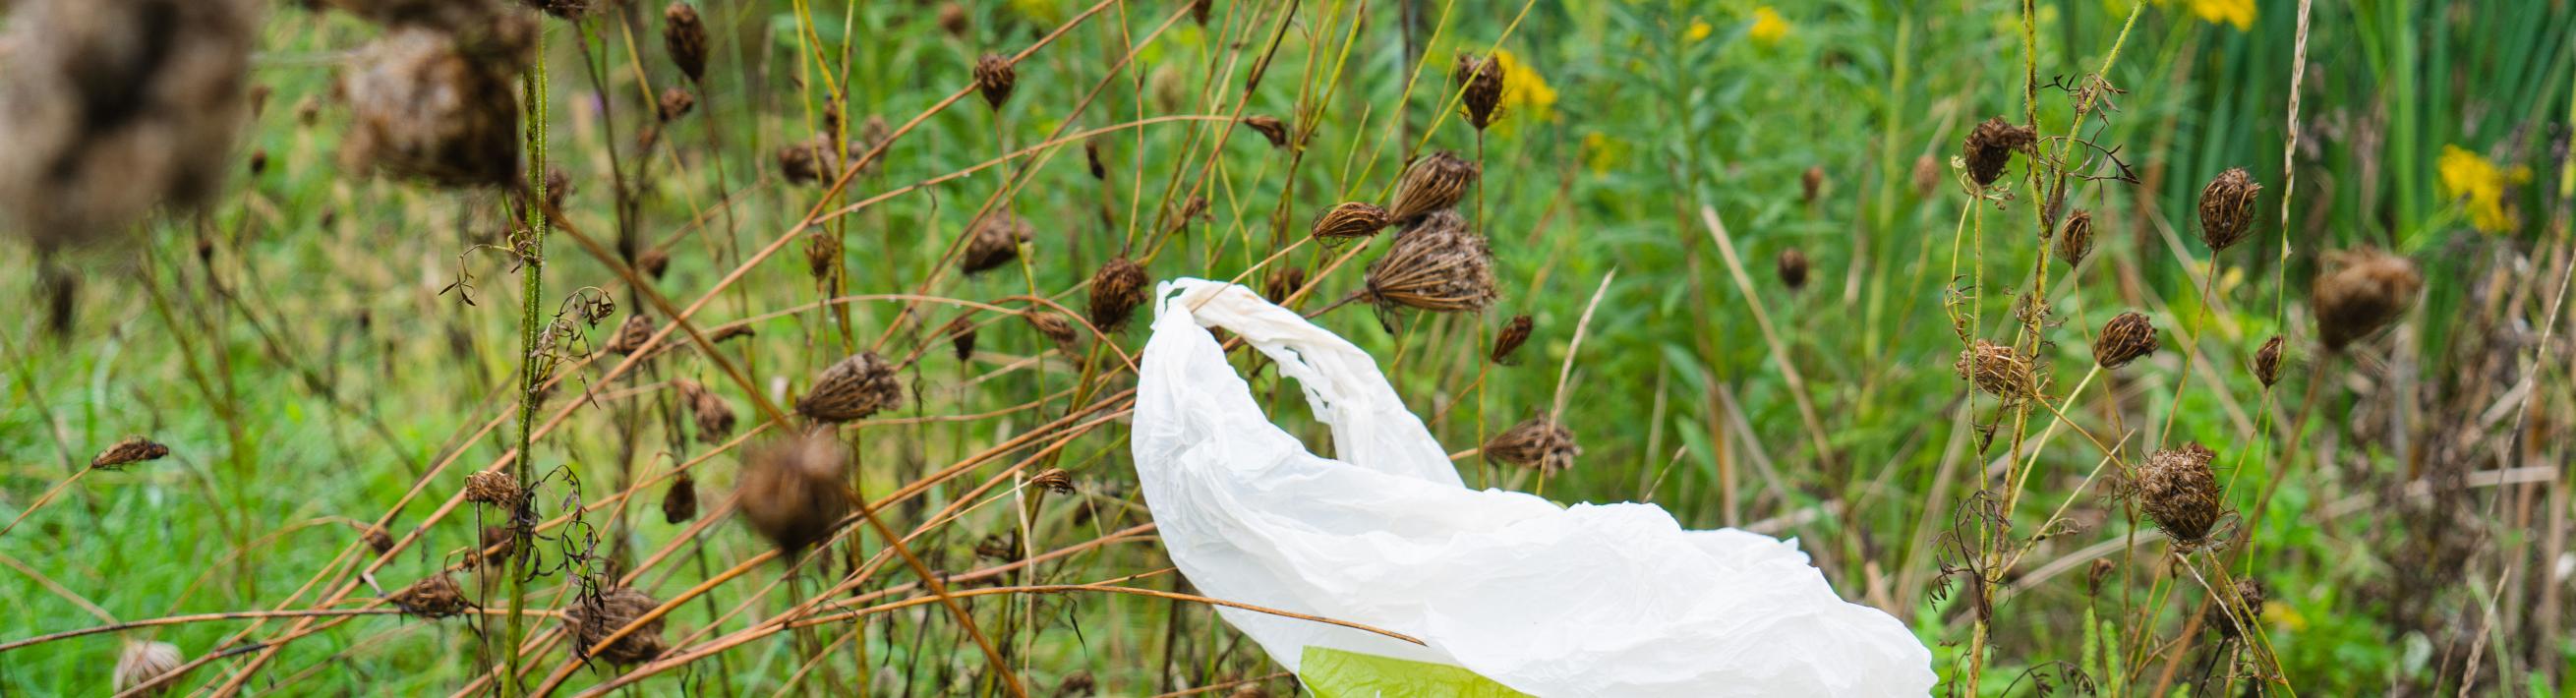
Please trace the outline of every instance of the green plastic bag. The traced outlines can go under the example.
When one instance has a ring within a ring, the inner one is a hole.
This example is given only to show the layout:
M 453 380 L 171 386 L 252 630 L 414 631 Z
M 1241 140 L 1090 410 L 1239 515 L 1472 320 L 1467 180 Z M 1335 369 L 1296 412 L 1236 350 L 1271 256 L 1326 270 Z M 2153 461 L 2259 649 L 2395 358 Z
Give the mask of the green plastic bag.
M 1463 668 L 1309 646 L 1301 653 L 1299 678 L 1307 690 L 1320 698 L 1528 698 L 1527 694 L 1516 691 Z

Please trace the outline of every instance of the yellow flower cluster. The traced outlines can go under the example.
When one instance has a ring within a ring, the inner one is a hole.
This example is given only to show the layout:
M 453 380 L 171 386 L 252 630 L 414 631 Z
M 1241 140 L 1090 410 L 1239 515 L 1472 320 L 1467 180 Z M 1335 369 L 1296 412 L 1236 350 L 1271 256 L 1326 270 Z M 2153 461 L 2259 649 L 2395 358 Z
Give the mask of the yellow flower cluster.
M 1768 6 L 1760 6 L 1754 12 L 1754 23 L 1747 33 L 1751 38 L 1767 45 L 1776 44 L 1785 37 L 1791 26 L 1775 8 Z
M 2440 185 L 2447 196 L 2465 204 L 2473 227 L 2486 232 L 2501 232 L 2515 228 L 2519 215 L 2504 204 L 2504 191 L 2510 185 L 2527 183 L 2533 174 L 2528 166 L 2518 166 L 2509 170 L 2500 167 L 2480 154 L 2455 145 L 2446 145 L 2438 164 Z
M 2255 17 L 2255 0 L 2191 0 L 2191 11 L 2200 19 L 2214 24 L 2223 23 L 2232 24 L 2240 31 L 2249 30 Z
M 1552 119 L 1552 108 L 1558 99 L 1558 94 L 1540 74 L 1507 50 L 1497 49 L 1494 55 L 1503 67 L 1503 112 L 1532 120 Z M 1504 127 L 1509 128 L 1513 120 L 1505 120 Z

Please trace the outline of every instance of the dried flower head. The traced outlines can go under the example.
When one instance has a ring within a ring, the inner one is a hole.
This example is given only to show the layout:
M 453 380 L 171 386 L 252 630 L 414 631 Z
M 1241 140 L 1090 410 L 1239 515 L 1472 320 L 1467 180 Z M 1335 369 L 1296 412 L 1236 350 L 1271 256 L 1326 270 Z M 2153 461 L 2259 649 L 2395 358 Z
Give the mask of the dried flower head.
M 707 32 L 694 6 L 681 2 L 674 2 L 665 8 L 663 35 L 666 51 L 677 68 L 695 84 L 703 79 L 708 51 Z
M 640 591 L 627 587 L 617 587 L 583 599 L 564 611 L 564 619 L 577 639 L 576 654 L 618 665 L 630 665 L 652 660 L 663 653 L 666 644 L 662 634 L 664 619 L 657 617 L 639 624 L 633 631 L 591 654 L 593 648 L 660 606 L 660 602 Z
M 114 670 L 114 686 L 117 691 L 124 692 L 178 670 L 185 662 L 181 652 L 176 645 L 166 642 L 144 641 L 128 641 L 122 650 Z M 147 696 L 160 696 L 168 691 L 171 682 L 163 683 L 142 693 Z
M 2094 245 L 2093 216 L 2089 210 L 2079 209 L 2072 211 L 2063 225 L 2055 249 L 2058 257 L 2067 263 L 2070 268 L 2079 266 L 2083 259 L 2089 255 Z
M 1061 468 L 1050 468 L 1031 478 L 1031 484 L 1056 493 L 1069 493 L 1074 491 L 1074 483 L 1069 472 Z
M 942 2 L 937 11 L 937 21 L 942 30 L 955 37 L 963 38 L 973 29 L 972 18 L 966 8 L 957 2 Z
M 1329 209 L 1313 223 L 1310 233 L 1318 242 L 1329 246 L 1356 239 L 1363 239 L 1373 235 L 1392 223 L 1388 210 L 1372 204 L 1360 202 L 1344 202 Z
M 467 557 L 469 564 L 478 566 L 486 564 L 506 561 L 514 555 L 517 547 L 517 536 L 510 527 L 502 525 L 485 526 L 480 530 L 477 546 Z
M 1289 147 L 1291 142 L 1290 126 L 1284 121 L 1276 117 L 1257 115 L 1242 118 L 1241 123 L 1265 137 L 1276 148 L 1284 149 Z
M 1263 290 L 1264 297 L 1274 303 L 1283 304 L 1307 286 L 1308 274 L 1304 268 L 1291 265 L 1283 265 L 1273 269 L 1266 277 Z
M 1474 128 L 1484 130 L 1499 117 L 1505 89 L 1504 67 L 1499 56 L 1479 57 L 1463 53 L 1458 56 L 1453 74 L 1461 86 L 1461 108 Z
M 2221 515 L 2223 505 L 2211 465 L 2216 453 L 2197 443 L 2188 443 L 2178 449 L 2159 450 L 2150 455 L 2136 475 L 2135 486 L 2142 508 L 2155 523 L 2179 544 L 2188 548 L 2202 544 Z
M 2117 315 L 2105 324 L 2093 344 L 2093 353 L 2099 367 L 2106 369 L 2117 369 L 2160 348 L 2155 328 L 2147 316 L 2135 311 L 2127 311 Z
M 976 348 L 977 332 L 976 326 L 968 316 L 961 315 L 954 319 L 942 330 L 942 334 L 948 337 L 951 343 L 954 356 L 960 361 L 969 361 L 973 356 Z
M 675 86 L 665 89 L 660 96 L 658 114 L 659 119 L 664 122 L 674 121 L 686 115 L 694 109 L 696 102 L 695 96 L 686 89 Z
M 677 524 L 694 519 L 699 514 L 699 505 L 693 476 L 684 471 L 676 475 L 666 491 L 661 507 L 667 524 Z
M 2262 187 L 2251 179 L 2250 174 L 2244 168 L 2229 168 L 2206 185 L 2199 200 L 2199 216 L 2201 224 L 2201 239 L 2214 252 L 2221 251 L 2238 243 L 2252 235 L 2255 200 Z
M 1534 321 L 1530 315 L 1522 314 L 1509 319 L 1496 334 L 1488 355 L 1490 361 L 1499 364 L 1510 365 L 1516 363 L 1511 358 L 1529 338 L 1534 328 Z
M 1106 331 L 1123 327 L 1133 314 L 1134 309 L 1145 301 L 1153 282 L 1142 267 L 1124 255 L 1113 258 L 1094 274 L 1089 287 L 1089 317 L 1094 326 Z
M 1479 165 L 1443 150 L 1417 161 L 1400 178 L 1389 217 L 1397 225 L 1411 225 L 1433 212 L 1453 208 L 1480 177 L 1481 171 Z
M 2026 150 L 2036 142 L 2036 133 L 2032 128 L 2010 124 L 2001 117 L 1994 117 L 1975 126 L 1966 138 L 1963 153 L 1969 173 L 1979 186 L 1990 186 L 2000 177 L 2015 152 Z
M 998 268 L 1019 258 L 1021 245 L 1030 241 L 1034 233 L 1033 226 L 1015 214 L 1006 211 L 987 214 L 970 225 L 966 247 L 960 259 L 961 269 L 970 276 Z
M 362 540 L 377 556 L 382 556 L 392 551 L 395 541 L 387 530 L 380 526 L 370 525 L 362 535 Z
M 1941 166 L 1937 158 L 1930 155 L 1921 155 L 1917 160 L 1912 171 L 1912 183 L 1918 197 L 1929 197 L 1936 189 L 1940 181 Z
M 1071 347 L 1078 338 L 1076 331 L 1070 322 L 1060 315 L 1048 310 L 1033 309 L 1024 311 L 1020 314 L 1028 324 L 1051 342 L 1060 347 Z
M 2105 558 L 2096 558 L 2090 565 L 2087 574 L 2087 589 L 2089 593 L 2098 593 L 2104 582 L 2116 572 L 2116 564 Z
M 1008 100 L 1016 87 L 1016 73 L 1014 63 L 1010 58 L 997 54 L 987 53 L 977 60 L 972 71 L 976 87 L 989 106 L 998 111 Z
M 397 591 L 387 600 L 408 615 L 426 619 L 437 619 L 456 615 L 474 606 L 463 597 L 461 588 L 451 575 L 443 572 L 421 579 Z
M 810 276 L 817 280 L 828 279 L 839 268 L 844 249 L 839 238 L 820 228 L 806 235 L 804 250 L 807 258 Z
M 820 374 L 811 390 L 795 404 L 797 412 L 810 419 L 826 423 L 843 423 L 863 418 L 900 404 L 903 398 L 903 389 L 893 364 L 874 352 L 862 351 L 833 365 Z
M 478 470 L 467 476 L 463 492 L 465 502 L 515 508 L 520 502 L 523 493 L 519 484 L 510 474 L 497 470 Z
M 2325 270 L 2313 283 L 2310 301 L 2319 331 L 2319 338 L 2328 351 L 2339 351 L 2352 342 L 2372 334 L 2394 322 L 2415 301 L 2424 279 L 2409 259 L 2367 247 L 2326 253 Z
M 115 470 L 134 463 L 158 459 L 168 456 L 170 451 L 166 446 L 141 436 L 128 436 L 95 456 L 90 466 L 94 469 Z
M 1825 170 L 1819 165 L 1809 167 L 1802 175 L 1801 182 L 1802 199 L 1804 203 L 1812 205 L 1819 199 L 1825 180 Z
M 2285 341 L 2282 336 L 2274 335 L 2260 346 L 2256 354 L 2254 364 L 2254 373 L 2263 386 L 2269 388 L 2277 384 L 2282 364 Z
M 509 185 L 519 176 L 521 136 L 515 87 L 518 68 L 517 58 L 472 50 L 463 40 L 448 32 L 409 26 L 395 29 L 357 50 L 339 84 L 355 116 L 343 148 L 352 169 L 368 169 L 443 186 Z
M 657 247 L 645 249 L 636 256 L 633 266 L 655 280 L 661 279 L 667 271 L 670 260 L 670 256 L 668 252 Z
M 642 350 L 647 342 L 651 340 L 656 328 L 653 322 L 641 312 L 629 314 L 621 323 L 617 331 L 603 347 L 604 351 L 614 354 L 625 355 L 632 354 Z
M 1107 135 L 1084 139 L 1084 151 L 1089 173 L 1097 180 L 1106 180 L 1108 171 L 1103 152 L 1103 142 Z
M 704 443 L 719 443 L 732 434 L 736 421 L 736 415 L 730 406 L 704 385 L 690 379 L 674 379 L 673 384 L 681 401 L 691 410 L 699 440 Z
M 1533 417 L 1505 430 L 1484 444 L 1482 451 L 1489 458 L 1516 466 L 1537 468 L 1544 473 L 1554 473 L 1570 468 L 1574 459 L 1582 452 L 1571 431 L 1549 418 Z
M 1789 248 L 1782 251 L 1777 258 L 1776 264 L 1779 277 L 1785 286 L 1794 292 L 1802 289 L 1808 280 L 1810 269 L 1810 260 L 1799 248 Z
M 1092 695 L 1096 688 L 1096 682 L 1090 671 L 1078 670 L 1067 675 L 1059 682 L 1054 695 L 1058 698 L 1077 698 Z M 1204 7 L 1204 0 L 1197 6 Z
M 1497 299 L 1492 256 L 1485 238 L 1469 230 L 1463 219 L 1453 212 L 1442 209 L 1421 219 L 1419 223 L 1398 235 L 1387 253 L 1367 267 L 1364 295 L 1383 310 L 1398 306 L 1436 312 L 1481 311 Z
M 848 452 L 827 430 L 819 430 L 763 444 L 745 455 L 737 489 L 738 506 L 745 521 L 790 557 L 830 537 L 842 518 L 850 512 L 850 499 L 846 483 Z
M 1980 390 L 2007 400 L 2027 399 L 2037 395 L 2035 370 L 2030 360 L 2019 355 L 2015 348 L 1980 339 L 1964 350 L 1954 364 L 1954 371 L 1964 380 L 1969 380 Z
M 2235 639 L 2248 635 L 2250 630 L 2260 626 L 2260 615 L 2267 599 L 2267 594 L 2259 582 L 2251 578 L 2239 578 L 2230 588 L 2235 598 L 2224 600 L 2226 608 L 2220 609 L 2213 624 L 2222 638 Z

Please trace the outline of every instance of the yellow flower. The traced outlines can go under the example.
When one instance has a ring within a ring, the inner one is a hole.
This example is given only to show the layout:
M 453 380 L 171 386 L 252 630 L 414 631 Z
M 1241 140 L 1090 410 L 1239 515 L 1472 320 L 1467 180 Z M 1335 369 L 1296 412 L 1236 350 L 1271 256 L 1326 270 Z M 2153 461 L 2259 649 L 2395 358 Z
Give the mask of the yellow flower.
M 2308 626 L 2307 619 L 2293 607 L 2280 601 L 2266 601 L 2260 613 L 2264 624 L 2290 632 L 2302 631 Z
M 1710 23 L 1698 17 L 1693 17 L 1687 29 L 1685 35 L 1686 42 L 1695 43 L 1704 40 L 1713 34 L 1714 28 Z
M 1787 33 L 1791 27 L 1776 10 L 1769 6 L 1760 6 L 1754 12 L 1755 20 L 1748 33 L 1751 38 L 1766 44 L 1777 44 Z
M 1507 50 L 1497 49 L 1493 57 L 1503 66 L 1503 112 L 1521 115 L 1528 119 L 1543 120 L 1552 119 L 1552 106 L 1558 101 L 1558 95 L 1541 75 Z M 1508 120 L 1503 123 L 1507 129 L 1513 121 Z
M 1038 22 L 1051 24 L 1064 22 L 1064 10 L 1060 3 L 1043 0 L 1011 0 L 1010 5 L 1012 9 L 1024 17 Z
M 2191 0 L 2191 9 L 2194 14 L 2203 20 L 2214 24 L 2219 23 L 2233 24 L 2239 31 L 2249 30 L 2255 16 L 2255 0 Z
M 1596 131 L 1585 134 L 1582 143 L 1582 150 L 1587 167 L 1594 175 L 1604 175 L 1617 168 L 1627 156 L 1627 148 L 1621 143 L 1600 132 Z
M 2507 171 L 2475 152 L 2453 145 L 2446 145 L 2438 164 L 2441 186 L 2446 195 L 2455 200 L 2461 200 L 2469 213 L 2472 225 L 2480 231 L 2499 232 L 2511 229 L 2519 222 L 2517 212 L 2507 209 L 2503 199 L 2507 185 L 2528 182 L 2531 170 L 2526 166 Z

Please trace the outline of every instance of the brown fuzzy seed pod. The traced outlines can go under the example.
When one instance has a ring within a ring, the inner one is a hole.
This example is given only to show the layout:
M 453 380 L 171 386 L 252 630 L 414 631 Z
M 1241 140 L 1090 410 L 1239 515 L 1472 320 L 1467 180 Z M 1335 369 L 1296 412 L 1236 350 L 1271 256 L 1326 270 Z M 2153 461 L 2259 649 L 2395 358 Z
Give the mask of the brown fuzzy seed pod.
M 1009 100 L 1016 86 L 1016 69 L 1012 60 L 999 54 L 987 53 L 978 59 L 972 70 L 976 88 L 991 108 L 997 111 Z
M 1796 248 L 1782 250 L 1776 261 L 1777 271 L 1780 279 L 1787 288 L 1794 292 L 1802 289 L 1808 280 L 1810 269 L 1810 261 L 1803 251 Z
M 2180 545 L 2193 548 L 2202 543 L 2221 515 L 2223 504 L 2211 464 L 2216 453 L 2197 443 L 2189 443 L 2178 449 L 2159 450 L 2150 455 L 2137 474 L 2135 485 L 2143 511 Z
M 574 653 L 617 665 L 630 665 L 652 660 L 662 654 L 666 646 L 662 633 L 664 619 L 658 617 L 642 623 L 631 632 L 591 654 L 592 649 L 660 605 L 658 601 L 643 592 L 627 587 L 618 587 L 584 599 L 564 611 L 564 619 L 578 641 Z
M 112 445 L 94 457 L 90 467 L 99 469 L 115 470 L 134 463 L 159 459 L 168 456 L 170 451 L 166 446 L 141 436 L 130 436 Z
M 674 479 L 666 491 L 661 507 L 666 523 L 675 525 L 695 518 L 699 512 L 699 505 L 693 476 L 681 471 Z
M 1213 0 L 1190 0 L 1190 11 L 1196 24 L 1204 28 L 1209 21 L 1212 10 Z
M 1963 155 L 1972 179 L 1981 186 L 1990 186 L 1999 179 L 2014 153 L 2029 148 L 2037 138 L 2033 129 L 2008 123 L 2001 117 L 1995 117 L 1977 125 L 1965 139 Z
M 961 269 L 970 276 L 999 268 L 1019 258 L 1021 245 L 1028 242 L 1035 232 L 1030 224 L 1014 213 L 998 212 L 983 217 L 970 226 L 966 248 L 960 258 Z
M 707 33 L 697 11 L 690 4 L 675 2 L 665 8 L 663 36 L 666 50 L 675 66 L 694 83 L 702 81 L 708 54 Z
M 1141 266 L 1123 255 L 1111 259 L 1092 277 L 1089 289 L 1089 316 L 1093 325 L 1105 331 L 1114 330 L 1124 326 L 1132 316 L 1136 307 L 1144 302 L 1154 281 Z
M 846 483 L 848 452 L 828 430 L 818 430 L 801 435 L 763 444 L 745 455 L 737 489 L 738 506 L 745 522 L 791 557 L 811 546 L 829 539 L 839 522 L 851 511 Z
M 681 401 L 691 410 L 697 431 L 698 439 L 703 443 L 715 444 L 721 442 L 732 434 L 736 423 L 736 415 L 732 408 L 711 390 L 698 382 L 686 379 L 674 379 L 673 384 Z
M 1061 348 L 1071 347 L 1078 339 L 1076 331 L 1070 322 L 1057 313 L 1044 310 L 1028 310 L 1022 312 L 1022 316 L 1027 323 L 1052 343 Z
M 2256 354 L 2254 364 L 2254 373 L 2263 386 L 2269 388 L 2277 384 L 2282 364 L 2285 341 L 2282 336 L 2275 335 L 2261 345 Z
M 602 348 L 605 352 L 621 355 L 632 354 L 643 349 L 646 342 L 650 340 L 656 328 L 653 322 L 641 313 L 631 313 L 620 325 L 617 331 Z
M 1954 370 L 1961 379 L 1971 381 L 1978 389 L 2006 400 L 2029 399 L 2037 394 L 2035 371 L 2031 362 L 2019 355 L 2015 348 L 1980 339 L 1975 341 L 1970 348 L 1963 350 L 1954 365 Z
M 2093 216 L 2089 210 L 2073 210 L 2062 227 L 2055 249 L 2057 256 L 2071 268 L 2079 266 L 2083 259 L 2091 253 L 2094 243 Z
M 962 5 L 954 1 L 942 3 L 937 10 L 937 22 L 942 30 L 954 37 L 963 38 L 973 29 L 972 18 L 968 10 Z
M 470 503 L 485 504 L 506 507 L 515 507 L 523 495 L 520 486 L 510 474 L 496 470 L 479 470 L 468 475 L 464 487 L 464 500 Z
M 1273 303 L 1284 304 L 1293 296 L 1306 287 L 1308 274 L 1304 268 L 1293 266 L 1282 266 L 1274 269 L 1265 280 L 1263 294 L 1265 298 Z
M 518 178 L 521 137 L 516 94 L 517 63 L 468 50 L 456 36 L 440 31 L 407 26 L 389 32 L 357 50 L 339 84 L 354 114 L 342 153 L 352 169 L 369 170 L 444 186 L 510 185 Z
M 2093 354 L 2099 366 L 2104 369 L 2117 369 L 2156 351 L 2160 347 L 2156 331 L 2147 315 L 2134 311 L 2127 311 L 2117 315 L 2105 324 L 2093 344 Z
M 408 615 L 425 619 L 437 619 L 456 615 L 474 606 L 463 597 L 461 588 L 451 575 L 444 572 L 422 578 L 389 596 L 387 600 Z
M 659 119 L 663 122 L 675 121 L 691 112 L 696 104 L 696 97 L 685 89 L 674 86 L 665 89 L 660 97 L 658 115 Z
M 2222 251 L 2250 237 L 2253 230 L 2254 204 L 2262 187 L 2251 179 L 2250 174 L 2244 168 L 2230 168 L 2208 183 L 2202 192 L 2199 203 L 2199 216 L 2201 224 L 2201 239 L 2214 252 Z
M 1825 180 L 1825 170 L 1820 166 L 1810 166 L 1801 176 L 1801 185 L 1803 202 L 1812 206 L 1820 197 Z
M 1929 197 L 1936 189 L 1940 181 L 1941 165 L 1936 157 L 1929 155 L 1918 156 L 1912 171 L 1912 183 L 1918 197 Z
M 1058 698 L 1079 698 L 1092 695 L 1096 689 L 1096 681 L 1092 673 L 1086 670 L 1077 670 L 1065 676 L 1058 684 L 1054 695 Z M 1204 6 L 1203 0 L 1200 6 Z
M 776 160 L 781 176 L 791 184 L 807 185 L 820 183 L 826 175 L 828 147 L 819 148 L 811 142 L 783 146 L 776 154 Z
M 164 642 L 128 641 L 121 651 L 113 673 L 113 685 L 117 692 L 123 692 L 180 670 L 185 663 L 184 657 L 176 645 Z M 173 682 L 166 681 L 154 688 L 141 692 L 145 696 L 159 696 L 166 693 Z
M 517 538 L 509 527 L 501 525 L 485 526 L 479 533 L 478 546 L 467 558 L 470 564 L 479 566 L 484 564 L 504 562 L 514 556 L 517 545 Z
M 1373 204 L 1358 202 L 1346 202 L 1334 206 L 1316 219 L 1311 228 L 1310 234 L 1320 243 L 1330 246 L 1356 239 L 1363 239 L 1374 235 L 1392 223 L 1388 210 Z
M 1460 106 L 1471 126 L 1480 131 L 1491 125 L 1499 116 L 1505 89 L 1503 74 L 1504 67 L 1499 56 L 1476 57 L 1468 54 L 1460 54 L 1452 73 L 1461 86 Z
M 1488 458 L 1516 466 L 1537 468 L 1544 473 L 1554 473 L 1568 469 L 1582 452 L 1571 431 L 1547 417 L 1532 417 L 1497 435 L 1483 445 L 1482 452 Z
M 819 423 L 844 423 L 863 418 L 900 404 L 903 398 L 903 390 L 894 365 L 875 353 L 865 351 L 848 357 L 828 368 L 818 376 L 812 390 L 795 404 L 798 413 Z
M 382 526 L 370 526 L 362 535 L 363 542 L 378 556 L 383 556 L 393 549 L 395 541 Z
M 2322 344 L 2330 351 L 2340 351 L 2354 341 L 2370 335 L 2396 321 L 2414 301 L 2424 282 L 2411 260 L 2367 247 L 2326 253 L 2326 271 L 2313 282 L 2310 301 Z
M 2248 635 L 2250 630 L 2260 627 L 2260 615 L 2267 600 L 2267 594 L 2259 582 L 2250 578 L 2239 578 L 2231 587 L 2235 598 L 2226 601 L 2228 608 L 2217 610 L 2211 623 L 2223 639 L 2237 639 Z
M 1522 314 L 1509 319 L 1496 334 L 1488 354 L 1489 360 L 1496 364 L 1511 365 L 1516 363 L 1512 357 L 1529 338 L 1534 328 L 1534 321 L 1530 315 Z
M 1050 468 L 1031 478 L 1031 484 L 1059 494 L 1074 492 L 1074 483 L 1069 472 L 1061 468 Z
M 1480 177 L 1481 171 L 1479 165 L 1441 150 L 1413 164 L 1400 179 L 1389 215 L 1391 222 L 1400 225 L 1410 225 L 1433 212 L 1453 208 Z
M 961 315 L 948 323 L 941 333 L 949 338 L 954 356 L 961 362 L 971 360 L 975 351 L 977 339 L 977 327 L 968 316 Z
M 1482 311 L 1498 297 L 1493 270 L 1493 260 L 1486 238 L 1469 230 L 1462 218 L 1452 211 L 1442 210 L 1429 215 L 1397 237 L 1387 253 L 1366 268 L 1364 295 L 1384 309 L 1403 307 L 1435 312 Z
M 668 252 L 658 248 L 644 249 L 634 260 L 634 267 L 655 280 L 660 280 L 666 272 L 670 261 L 670 256 Z
M 819 229 L 807 235 L 804 248 L 808 263 L 810 276 L 818 281 L 828 279 L 839 267 L 844 248 L 838 237 Z
M 1260 134 L 1272 144 L 1274 148 L 1285 149 L 1290 146 L 1291 133 L 1289 124 L 1279 118 L 1268 116 L 1251 116 L 1241 118 L 1241 123 Z
M 1105 181 L 1108 173 L 1102 150 L 1103 135 L 1084 140 L 1084 149 L 1089 173 L 1097 180 Z

